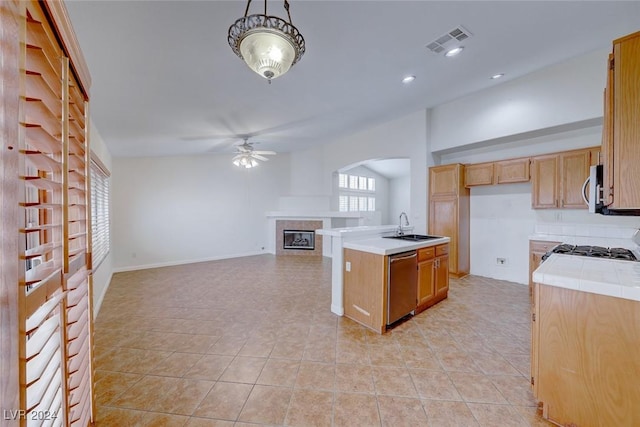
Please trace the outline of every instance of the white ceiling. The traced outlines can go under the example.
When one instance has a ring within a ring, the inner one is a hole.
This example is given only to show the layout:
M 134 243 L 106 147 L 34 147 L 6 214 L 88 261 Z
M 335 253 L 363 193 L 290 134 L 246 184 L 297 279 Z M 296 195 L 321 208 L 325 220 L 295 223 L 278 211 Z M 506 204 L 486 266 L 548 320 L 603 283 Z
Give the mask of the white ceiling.
M 282 152 L 300 150 L 410 112 L 431 107 L 597 49 L 610 49 L 612 39 L 640 30 L 640 1 L 593 1 L 319 1 L 291 0 L 291 17 L 305 38 L 307 51 L 299 63 L 271 84 L 250 70 L 227 46 L 227 28 L 244 13 L 245 1 L 118 1 L 66 0 L 67 8 L 92 76 L 91 113 L 94 123 L 114 156 L 155 156 L 231 151 L 243 134 L 260 143 L 258 149 Z M 473 34 L 461 55 L 451 59 L 433 54 L 424 46 L 460 24 Z M 282 1 L 268 1 L 269 14 L 285 17 Z M 253 0 L 249 13 L 261 13 L 263 1 Z M 400 80 L 409 73 L 418 77 L 411 85 L 403 85 Z M 506 73 L 504 79 L 490 80 L 491 74 Z

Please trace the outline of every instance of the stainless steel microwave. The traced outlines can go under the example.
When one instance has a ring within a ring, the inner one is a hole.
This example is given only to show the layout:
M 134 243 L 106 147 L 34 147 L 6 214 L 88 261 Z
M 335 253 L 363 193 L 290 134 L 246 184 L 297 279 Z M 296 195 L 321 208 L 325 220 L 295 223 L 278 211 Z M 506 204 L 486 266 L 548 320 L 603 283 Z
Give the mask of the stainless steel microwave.
M 588 207 L 590 213 L 596 213 L 604 215 L 635 216 L 640 216 L 640 209 L 610 209 L 604 204 L 603 187 L 603 165 L 595 165 L 590 167 L 590 175 L 583 184 L 582 191 L 583 198 Z

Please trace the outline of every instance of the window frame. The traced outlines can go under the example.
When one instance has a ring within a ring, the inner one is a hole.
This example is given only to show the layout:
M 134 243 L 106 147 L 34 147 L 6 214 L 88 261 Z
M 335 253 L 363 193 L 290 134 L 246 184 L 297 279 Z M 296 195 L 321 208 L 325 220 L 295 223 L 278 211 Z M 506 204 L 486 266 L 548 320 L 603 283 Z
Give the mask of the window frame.
M 110 222 L 110 178 L 111 174 L 108 169 L 92 151 L 90 158 L 90 189 L 91 221 L 91 254 L 92 270 L 97 269 L 110 252 L 111 247 L 110 242 L 111 229 Z

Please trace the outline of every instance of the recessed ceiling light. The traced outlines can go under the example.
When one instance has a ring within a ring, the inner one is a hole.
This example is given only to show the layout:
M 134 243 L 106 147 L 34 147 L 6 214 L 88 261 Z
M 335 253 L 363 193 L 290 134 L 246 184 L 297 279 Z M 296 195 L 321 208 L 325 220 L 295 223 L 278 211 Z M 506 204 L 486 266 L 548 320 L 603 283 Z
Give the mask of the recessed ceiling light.
M 457 55 L 461 53 L 464 48 L 463 46 L 459 46 L 451 49 L 446 52 L 445 55 L 447 57 L 452 57 Z
M 500 74 L 496 74 L 492 76 L 491 75 L 491 79 L 498 79 L 504 76 L 504 73 L 498 73 Z
M 411 75 L 404 77 L 402 80 L 402 82 L 406 84 L 414 81 L 416 77 L 412 75 Z

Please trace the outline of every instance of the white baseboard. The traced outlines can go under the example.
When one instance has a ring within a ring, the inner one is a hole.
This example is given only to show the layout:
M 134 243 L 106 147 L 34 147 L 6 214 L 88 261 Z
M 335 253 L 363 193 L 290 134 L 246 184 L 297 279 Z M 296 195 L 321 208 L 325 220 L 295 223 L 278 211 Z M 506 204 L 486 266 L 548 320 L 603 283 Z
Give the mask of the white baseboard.
M 204 262 L 221 260 L 226 259 L 261 255 L 265 255 L 265 252 L 261 251 L 255 251 L 257 252 L 252 252 L 241 254 L 226 255 L 222 256 L 191 260 L 175 261 L 173 262 L 159 263 L 122 267 L 118 267 L 114 268 L 113 272 L 123 272 L 140 270 L 164 267 L 174 266 L 181 265 Z

